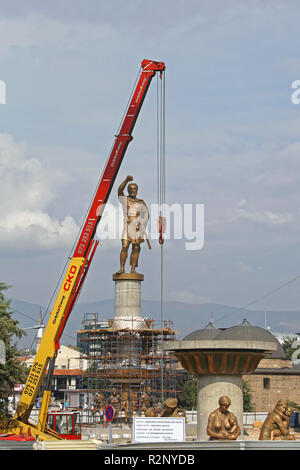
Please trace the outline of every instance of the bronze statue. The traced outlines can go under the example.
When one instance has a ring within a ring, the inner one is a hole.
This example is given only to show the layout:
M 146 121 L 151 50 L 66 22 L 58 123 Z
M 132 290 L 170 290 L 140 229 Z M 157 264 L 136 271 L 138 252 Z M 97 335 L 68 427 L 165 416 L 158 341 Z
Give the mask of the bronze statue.
M 129 411 L 129 403 L 127 397 L 123 399 L 121 405 L 121 411 L 124 411 L 125 413 L 125 423 L 128 423 Z
M 144 200 L 137 198 L 138 187 L 136 183 L 129 183 L 133 180 L 133 176 L 127 176 L 125 180 L 120 185 L 118 189 L 118 197 L 123 208 L 124 220 L 124 225 L 121 238 L 122 244 L 122 249 L 120 255 L 120 270 L 115 274 L 121 274 L 125 272 L 125 264 L 127 259 L 129 246 L 132 245 L 132 250 L 130 258 L 131 273 L 135 273 L 135 270 L 138 265 L 138 261 L 140 252 L 140 246 L 144 241 L 145 236 L 149 249 L 151 249 L 150 243 L 146 235 L 146 228 L 149 216 L 148 210 Z M 128 196 L 124 196 L 124 190 L 128 183 Z
M 178 399 L 174 398 L 169 398 L 165 400 L 163 409 L 160 402 L 153 406 L 146 408 L 145 413 L 145 417 L 185 417 L 185 412 L 184 410 L 179 408 L 178 403 L 179 405 Z
M 104 404 L 103 393 L 98 392 L 96 395 L 95 399 L 96 409 L 98 413 L 100 409 L 104 407 Z
M 287 437 L 288 435 L 287 440 L 295 440 L 295 436 L 294 435 L 289 433 L 289 430 L 291 418 L 294 410 L 293 408 L 287 405 L 285 409 L 283 411 L 284 416 L 283 417 L 283 424 L 286 429 L 288 432 Z M 277 428 L 277 430 L 273 430 L 271 433 L 271 440 L 285 440 L 284 436 L 283 439 L 280 432 Z
M 117 390 L 114 387 L 112 390 L 112 393 L 109 399 L 111 405 L 113 406 L 114 412 L 116 418 L 119 412 L 121 403 L 120 402 L 120 396 L 121 395 L 117 394 Z
M 289 429 L 291 417 L 293 410 L 287 403 L 286 400 L 281 399 L 277 401 L 275 409 L 268 413 L 268 415 L 264 422 L 259 436 L 259 440 L 295 440 L 295 436 L 289 433 Z
M 164 404 L 164 408 L 161 414 L 159 415 L 162 417 L 178 417 L 180 416 L 178 404 L 178 399 L 174 398 L 169 398 L 165 400 Z
M 145 410 L 145 417 L 155 417 L 159 416 L 155 408 L 154 407 L 150 407 Z
M 152 407 L 153 403 L 151 402 L 153 402 L 151 393 L 152 391 L 150 386 L 148 386 L 143 394 L 141 398 L 141 411 L 145 416 L 146 414 L 146 410 Z
M 231 400 L 227 396 L 223 396 L 219 398 L 219 408 L 214 411 L 209 415 L 207 427 L 207 433 L 209 437 L 209 440 L 236 440 L 241 433 L 240 427 L 239 427 L 236 416 L 228 410 L 228 409 L 231 404 Z

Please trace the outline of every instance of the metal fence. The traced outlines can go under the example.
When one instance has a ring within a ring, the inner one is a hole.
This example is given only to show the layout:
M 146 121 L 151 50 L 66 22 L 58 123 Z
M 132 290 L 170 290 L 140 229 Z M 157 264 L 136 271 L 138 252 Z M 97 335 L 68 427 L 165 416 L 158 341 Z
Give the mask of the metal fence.
M 100 414 L 98 412 L 96 413 L 89 409 L 80 411 L 81 419 L 81 423 L 89 425 L 98 424 L 105 421 L 105 417 L 101 418 Z M 255 421 L 259 421 L 264 422 L 267 416 L 268 412 L 243 412 L 243 426 L 252 426 Z M 186 424 L 197 424 L 197 410 L 192 411 L 186 411 Z M 31 413 L 30 419 L 37 423 L 38 419 L 39 410 L 33 409 Z M 116 425 L 118 421 L 122 421 L 122 417 L 125 417 L 125 413 L 120 411 L 117 421 L 115 420 Z
M 243 426 L 249 426 L 253 425 L 254 422 L 259 421 L 264 422 L 268 414 L 268 412 L 244 412 L 243 415 Z

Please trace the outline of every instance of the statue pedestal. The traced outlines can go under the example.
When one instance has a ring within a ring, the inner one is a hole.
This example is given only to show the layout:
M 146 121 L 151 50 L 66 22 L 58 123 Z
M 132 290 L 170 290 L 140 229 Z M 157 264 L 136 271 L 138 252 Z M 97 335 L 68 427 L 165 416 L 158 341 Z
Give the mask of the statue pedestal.
M 125 273 L 121 274 L 113 274 L 113 280 L 115 283 L 115 304 L 114 319 L 112 327 L 115 329 L 138 329 L 145 328 L 145 324 L 141 314 L 141 283 L 144 279 L 143 274 L 133 273 Z
M 230 411 L 236 416 L 242 432 L 243 432 L 243 399 L 242 376 L 228 375 L 203 375 L 197 377 L 197 412 L 198 416 L 197 423 L 197 439 L 202 441 L 207 440 L 207 424 L 209 415 L 214 409 L 218 408 L 218 398 L 223 395 L 230 397 L 231 400 Z M 240 438 L 242 438 L 242 433 Z

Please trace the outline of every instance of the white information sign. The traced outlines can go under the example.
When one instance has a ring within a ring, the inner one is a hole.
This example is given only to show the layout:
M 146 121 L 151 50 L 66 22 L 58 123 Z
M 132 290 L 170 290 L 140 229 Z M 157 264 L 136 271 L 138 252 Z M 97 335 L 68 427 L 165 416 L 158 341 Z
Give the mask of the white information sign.
M 185 418 L 171 418 L 157 417 L 153 418 L 141 417 L 133 417 L 133 442 L 136 443 L 165 442 L 181 442 L 185 441 Z

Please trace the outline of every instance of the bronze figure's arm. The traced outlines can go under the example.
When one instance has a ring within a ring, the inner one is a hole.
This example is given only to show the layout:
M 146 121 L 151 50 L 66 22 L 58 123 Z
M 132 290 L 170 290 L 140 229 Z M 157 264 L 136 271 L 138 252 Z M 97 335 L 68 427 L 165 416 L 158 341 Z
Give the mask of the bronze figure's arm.
M 217 410 L 216 410 L 210 414 L 208 419 L 207 428 L 207 435 L 212 438 L 215 439 L 220 439 L 225 438 L 225 434 L 221 431 L 221 422 L 219 422 L 218 423 L 217 415 Z M 217 425 L 216 427 L 216 422 L 217 420 Z
M 129 182 L 133 180 L 133 177 L 129 175 L 125 178 L 125 179 L 120 185 L 118 189 L 118 197 L 124 196 L 124 191 L 128 183 Z
M 274 420 L 282 436 L 287 436 L 289 431 L 288 430 L 281 416 L 276 416 L 276 418 Z

